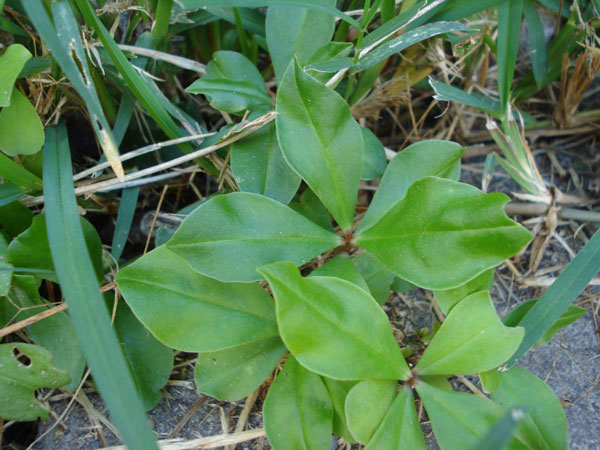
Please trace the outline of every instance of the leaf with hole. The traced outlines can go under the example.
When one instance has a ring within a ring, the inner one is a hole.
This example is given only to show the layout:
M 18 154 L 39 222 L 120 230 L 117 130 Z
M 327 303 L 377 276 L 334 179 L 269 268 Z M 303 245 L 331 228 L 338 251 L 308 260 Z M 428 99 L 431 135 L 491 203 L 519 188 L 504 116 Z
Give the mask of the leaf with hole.
M 523 404 L 529 406 L 529 414 L 518 424 L 516 434 L 518 438 L 531 448 L 542 448 L 550 450 L 562 450 L 568 448 L 569 438 L 567 419 L 561 403 L 549 386 L 533 374 L 517 366 L 515 366 L 508 371 L 498 373 L 499 383 L 498 389 L 491 394 L 492 400 L 505 410 L 516 404 Z
M 260 280 L 261 276 L 255 269 L 265 264 L 280 261 L 291 261 L 300 266 L 321 253 L 341 244 L 341 239 L 336 235 L 316 225 L 291 209 L 274 200 L 255 194 L 238 192 L 214 197 L 194 210 L 184 221 L 167 245 L 168 249 L 180 255 L 195 270 L 205 275 L 227 282 L 248 282 Z
M 18 89 L 14 89 L 12 93 L 10 105 L 3 108 L 0 112 L 0 149 L 6 154 L 10 156 L 35 154 L 40 151 L 44 142 L 44 128 L 35 108 L 25 96 Z
M 271 386 L 263 405 L 264 425 L 268 439 L 273 448 L 317 450 L 328 448 L 331 441 L 333 409 L 327 388 L 319 376 L 306 369 L 297 362 L 293 356 L 289 356 L 288 360 Z
M 39 418 L 46 419 L 49 415 L 49 407 L 36 399 L 35 390 L 42 388 L 57 388 L 69 383 L 70 378 L 67 373 L 53 366 L 52 361 L 52 355 L 49 351 L 34 345 L 22 343 L 0 344 L 0 417 L 6 420 L 23 421 L 32 421 Z
M 352 227 L 360 177 L 362 172 L 364 144 L 360 127 L 352 117 L 349 106 L 339 94 L 307 75 L 294 60 L 289 66 L 278 90 L 276 106 L 276 121 L 278 141 L 288 163 L 305 181 L 332 214 L 342 228 L 346 231 Z
M 285 204 L 289 203 L 300 186 L 301 179 L 289 166 L 283 156 L 277 140 L 275 123 L 271 123 L 245 138 L 234 143 L 231 148 L 231 166 L 236 182 L 242 191 L 261 194 Z M 252 114 L 248 119 L 252 121 Z
M 405 384 L 399 392 L 389 407 L 377 429 L 368 443 L 365 447 L 365 450 L 426 450 L 426 446 L 415 407 L 414 399 L 410 388 Z
M 164 247 L 159 247 L 119 272 L 116 281 L 126 301 L 136 316 L 152 333 L 159 341 L 170 347 L 187 352 L 212 352 L 278 335 L 272 299 L 258 284 L 224 283 L 200 274 L 187 265 L 184 259 Z M 156 273 L 162 274 L 158 279 Z
M 416 182 L 409 188 L 405 198 L 394 206 L 388 213 L 375 224 L 355 237 L 356 244 L 368 250 L 388 266 L 396 275 L 423 288 L 441 290 L 458 287 L 485 271 L 499 264 L 522 249 L 532 239 L 529 231 L 509 219 L 504 212 L 503 206 L 509 199 L 503 193 L 486 194 L 469 185 L 434 177 L 427 177 Z
M 393 158 L 386 168 L 378 188 L 360 225 L 357 232 L 370 228 L 401 201 L 405 197 L 409 187 L 415 182 L 424 177 L 431 176 L 451 179 L 457 181 L 460 174 L 460 158 L 464 150 L 459 144 L 447 141 L 429 140 L 416 143 L 409 146 Z
M 242 344 L 233 347 L 213 352 L 199 353 L 195 367 L 194 377 L 197 391 L 220 400 L 232 402 L 242 399 L 258 388 L 272 372 L 286 351 L 280 337 L 276 336 Z
M 27 61 L 32 58 L 32 54 L 22 44 L 11 44 L 0 57 L 0 107 L 6 107 L 10 105 L 14 84 L 17 78 Z
M 310 370 L 328 377 L 341 380 L 373 379 L 406 379 L 410 372 L 392 332 L 387 317 L 377 303 L 366 291 L 347 281 L 330 277 L 316 277 L 302 278 L 294 263 L 282 262 L 264 266 L 259 269 L 269 283 L 275 297 L 277 321 L 281 337 L 287 347 L 301 364 Z
M 369 442 L 385 416 L 397 393 L 397 380 L 363 380 L 357 384 L 351 389 L 346 398 L 345 405 L 346 417 L 348 428 L 356 440 L 361 443 L 365 444 Z
M 498 317 L 491 300 L 488 291 L 482 291 L 469 296 L 456 305 L 449 314 L 420 359 L 415 368 L 418 373 L 425 375 L 441 375 L 458 373 L 465 374 L 474 374 L 486 371 L 501 365 L 513 354 L 523 339 L 524 332 L 523 328 L 511 328 L 504 326 Z

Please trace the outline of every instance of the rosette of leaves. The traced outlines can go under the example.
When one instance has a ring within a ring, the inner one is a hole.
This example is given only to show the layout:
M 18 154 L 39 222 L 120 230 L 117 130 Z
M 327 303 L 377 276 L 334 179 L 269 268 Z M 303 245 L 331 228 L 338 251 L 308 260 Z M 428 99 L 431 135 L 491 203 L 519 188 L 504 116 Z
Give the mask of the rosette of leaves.
M 199 353 L 194 376 L 198 391 L 221 400 L 238 401 L 257 389 L 276 371 L 263 406 L 266 434 L 274 449 L 329 449 L 332 433 L 372 449 L 426 448 L 413 393 L 420 398 L 442 449 L 474 448 L 514 405 L 527 405 L 530 413 L 517 426 L 509 448 L 567 448 L 566 418 L 558 400 L 543 382 L 517 367 L 503 373 L 496 370 L 512 356 L 523 338 L 523 329 L 502 324 L 488 294 L 490 270 L 521 250 L 532 238 L 527 230 L 507 218 L 502 207 L 509 200 L 504 194 L 488 194 L 458 181 L 462 148 L 454 142 L 426 141 L 408 147 L 386 165 L 377 191 L 364 217 L 356 227 L 355 205 L 365 165 L 375 166 L 373 155 L 381 150 L 352 117 L 348 103 L 333 89 L 309 74 L 302 65 L 311 55 L 277 55 L 278 79 L 275 123 L 248 144 L 232 148 L 232 167 L 246 174 L 238 192 L 214 196 L 191 212 L 170 240 L 120 271 L 116 281 L 132 312 L 162 344 L 179 350 Z M 423 353 L 406 359 L 382 307 L 396 278 L 439 293 L 449 291 L 447 317 Z M 243 57 L 219 54 L 209 83 L 196 83 L 194 90 L 207 95 L 215 106 L 222 100 L 231 113 L 248 107 L 254 113 L 268 104 L 249 92 L 263 92 L 255 74 L 236 75 L 227 64 Z M 454 374 L 483 375 L 496 383 L 492 399 L 453 391 L 447 380 Z M 234 86 L 238 81 L 243 89 L 228 91 L 226 99 L 210 86 Z M 316 53 L 332 36 L 312 44 Z M 297 192 L 301 179 L 306 184 L 302 194 Z

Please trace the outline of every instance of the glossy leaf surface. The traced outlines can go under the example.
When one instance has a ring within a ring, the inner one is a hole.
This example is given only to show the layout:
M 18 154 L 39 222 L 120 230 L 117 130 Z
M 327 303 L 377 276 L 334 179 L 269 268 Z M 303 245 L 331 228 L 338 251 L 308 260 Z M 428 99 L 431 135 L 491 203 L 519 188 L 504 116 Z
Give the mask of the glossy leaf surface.
M 242 191 L 261 194 L 285 204 L 291 200 L 298 189 L 301 179 L 289 166 L 283 156 L 277 140 L 275 123 L 271 123 L 232 145 L 231 156 L 231 166 L 236 182 Z
M 375 255 L 397 275 L 423 288 L 443 290 L 460 286 L 484 271 L 499 264 L 522 249 L 531 239 L 530 233 L 524 228 L 509 219 L 504 213 L 503 206 L 509 199 L 503 194 L 485 194 L 469 185 L 434 177 L 427 177 L 413 184 L 409 189 L 404 199 L 396 205 L 378 222 L 355 238 L 356 243 Z
M 186 218 L 166 247 L 181 256 L 195 270 L 205 275 L 227 282 L 248 282 L 260 280 L 261 276 L 255 269 L 262 265 L 279 261 L 291 261 L 298 265 L 305 263 L 315 256 L 340 244 L 341 240 L 338 236 L 316 225 L 309 220 L 278 202 L 263 196 L 241 192 L 217 196 L 198 207 Z
M 0 107 L 4 107 L 9 106 L 13 90 L 14 84 L 19 74 L 28 60 L 32 58 L 32 54 L 22 44 L 11 44 L 0 57 Z
M 149 410 L 155 407 L 163 397 L 161 390 L 166 384 L 169 379 L 173 366 L 174 358 L 172 350 L 161 343 L 138 321 L 127 305 L 122 302 L 118 304 L 114 325 L 115 329 L 134 382 L 145 409 Z
M 280 83 L 290 62 L 295 56 L 300 64 L 305 63 L 319 49 L 330 41 L 332 37 L 335 23 L 335 17 L 323 11 L 291 6 L 272 6 L 267 10 L 265 26 L 267 42 L 276 78 Z M 335 0 L 321 0 L 322 4 L 331 7 L 335 6 Z
M 9 106 L 3 108 L 0 112 L 0 150 L 10 156 L 35 154 L 41 150 L 44 142 L 44 128 L 35 108 L 25 96 L 18 89 L 14 89 L 11 97 L 11 101 Z
M 504 326 L 498 317 L 487 291 L 481 291 L 467 297 L 454 307 L 436 334 L 415 368 L 420 374 L 429 375 L 458 373 L 463 374 L 473 374 L 483 372 L 498 366 L 505 362 L 515 351 L 523 338 L 524 332 L 523 328 L 511 328 Z
M 501 407 L 506 410 L 515 404 L 523 404 L 529 406 L 529 413 L 517 427 L 517 436 L 531 448 L 539 448 L 557 450 L 567 449 L 569 441 L 568 425 L 564 410 L 559 400 L 549 386 L 530 372 L 515 365 L 508 372 L 498 372 L 499 386 L 491 395 L 493 400 Z
M 372 378 L 377 379 L 402 379 L 408 377 L 409 370 L 391 330 L 387 317 L 371 296 L 362 289 L 351 283 L 340 279 L 328 277 L 316 277 L 302 278 L 297 268 L 291 263 L 282 262 L 261 267 L 260 271 L 269 282 L 275 298 L 277 319 L 280 334 L 287 347 L 302 365 L 315 372 L 334 379 L 347 380 Z
M 479 291 L 489 291 L 492 285 L 495 270 L 491 269 L 482 273 L 473 279 L 463 285 L 456 288 L 442 291 L 435 291 L 434 293 L 436 301 L 445 315 L 447 315 L 455 305 L 468 296 Z
M 386 414 L 396 395 L 397 391 L 397 380 L 363 380 L 354 386 L 350 391 L 346 399 L 345 406 L 346 416 L 348 427 L 354 438 L 359 442 L 365 444 L 369 442 Z
M 368 229 L 378 221 L 405 197 L 409 187 L 415 182 L 427 176 L 434 176 L 442 178 L 447 178 L 457 181 L 460 173 L 460 158 L 465 149 L 453 142 L 430 140 L 412 144 L 392 159 L 385 171 L 375 195 L 358 229 L 359 231 Z
M 43 348 L 34 345 L 22 343 L 0 344 L 0 415 L 4 420 L 27 421 L 32 421 L 38 418 L 46 419 L 49 415 L 49 408 L 36 399 L 35 390 L 42 388 L 57 388 L 69 383 L 70 378 L 67 373 L 54 367 L 52 363 L 52 354 Z
M 467 449 L 473 448 L 485 434 L 489 428 L 501 415 L 501 409 L 489 399 L 480 397 L 470 394 L 447 391 L 425 383 L 418 383 L 417 390 L 419 396 L 423 402 L 429 418 L 437 441 L 442 450 Z
M 352 117 L 349 106 L 344 99 L 331 89 L 307 75 L 294 60 L 289 66 L 282 81 L 277 95 L 276 110 L 278 114 L 276 120 L 278 141 L 289 165 L 301 176 L 320 199 L 345 231 L 352 226 L 359 182 L 362 171 L 364 146 L 360 127 Z
M 414 399 L 410 388 L 404 386 L 393 401 L 376 431 L 364 450 L 426 450 L 426 446 L 415 407 Z
M 116 281 L 125 299 L 138 319 L 148 328 L 159 341 L 172 348 L 190 352 L 206 352 L 215 351 L 278 335 L 272 300 L 258 284 L 224 283 L 202 275 L 191 269 L 183 259 L 164 247 L 159 247 L 119 272 Z
M 284 354 L 286 349 L 279 337 L 271 337 L 222 350 L 214 352 L 200 353 L 197 359 L 194 376 L 197 390 L 202 393 L 224 401 L 237 401 L 247 396 L 261 385 L 273 370 Z
M 291 355 L 269 390 L 263 406 L 264 423 L 268 439 L 274 449 L 295 449 L 318 450 L 328 447 L 331 441 L 333 410 L 329 394 L 323 382 L 319 376 L 307 370 L 296 361 Z

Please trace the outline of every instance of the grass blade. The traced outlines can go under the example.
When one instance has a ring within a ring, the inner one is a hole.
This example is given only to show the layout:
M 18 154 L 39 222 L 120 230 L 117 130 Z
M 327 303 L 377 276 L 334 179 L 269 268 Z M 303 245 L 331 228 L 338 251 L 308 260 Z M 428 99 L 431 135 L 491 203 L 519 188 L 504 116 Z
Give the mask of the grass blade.
M 12 159 L 0 152 L 0 177 L 4 178 L 5 180 L 10 181 L 22 187 L 37 190 L 41 189 L 42 185 L 42 180 L 31 172 L 15 162 Z
M 497 51 L 498 83 L 498 87 L 500 100 L 503 110 L 506 110 L 509 100 L 519 43 L 523 5 L 523 0 L 507 0 L 498 6 L 498 28 Z
M 25 194 L 25 190 L 11 182 L 7 183 L 0 184 L 0 207 L 10 203 L 16 200 Z
M 594 235 L 567 266 L 553 284 L 547 290 L 521 321 L 518 325 L 525 328 L 525 337 L 516 352 L 505 365 L 509 368 L 529 350 L 548 330 L 566 310 L 600 269 L 600 229 Z
M 495 117 L 500 117 L 501 107 L 498 101 L 479 94 L 465 92 L 465 91 L 450 85 L 437 81 L 432 78 L 429 78 L 429 83 L 434 91 L 435 95 L 434 98 L 441 101 L 452 101 L 461 104 L 473 107 L 486 112 Z
M 510 442 L 520 421 L 525 417 L 529 410 L 529 407 L 525 405 L 520 405 L 509 408 L 502 417 L 495 422 L 477 445 L 472 448 L 475 450 L 502 450 L 506 448 Z
M 140 188 L 137 186 L 130 188 L 123 189 L 123 190 L 113 237 L 111 255 L 118 261 L 126 244 L 126 243 L 133 220 L 138 198 Z
M 542 22 L 538 12 L 532 2 L 524 1 L 523 8 L 524 15 L 527 25 L 529 37 L 529 47 L 533 71 L 536 83 L 541 84 L 546 76 L 547 66 L 547 56 L 545 36 Z
M 75 198 L 67 133 L 63 123 L 47 129 L 44 150 L 44 192 L 46 199 L 46 219 L 50 248 L 57 275 L 76 331 L 96 384 L 119 431 L 123 440 L 129 449 L 157 449 L 156 444 L 114 331 L 110 324 L 110 318 L 98 285 L 93 267 L 86 249 Z
M 121 179 L 124 175 L 123 170 L 113 138 L 110 130 L 110 126 L 105 116 L 92 80 L 86 56 L 79 33 L 79 28 L 69 4 L 68 0 L 59 0 L 52 3 L 53 16 L 55 25 L 51 21 L 42 2 L 38 1 L 27 1 L 22 3 L 30 19 L 54 58 L 71 82 L 85 103 L 91 119 L 92 125 L 104 152 L 116 175 Z

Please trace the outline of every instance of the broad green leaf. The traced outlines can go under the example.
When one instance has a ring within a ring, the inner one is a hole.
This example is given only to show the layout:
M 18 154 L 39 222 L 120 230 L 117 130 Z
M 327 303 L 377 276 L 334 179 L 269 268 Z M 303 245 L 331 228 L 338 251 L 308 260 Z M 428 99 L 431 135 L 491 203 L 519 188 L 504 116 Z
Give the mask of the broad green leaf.
M 14 239 L 10 244 L 8 250 L 8 260 L 14 267 L 32 269 L 54 272 L 55 268 L 50 252 L 45 215 L 39 214 L 33 218 L 33 222 L 29 228 Z M 94 227 L 87 220 L 80 218 L 86 246 L 94 266 L 96 275 L 99 279 L 103 275 L 102 262 L 102 244 L 99 236 Z M 43 277 L 54 281 L 58 280 L 54 275 L 44 275 Z
M 553 450 L 564 450 L 568 449 L 569 437 L 567 419 L 563 408 L 559 400 L 549 386 L 534 375 L 519 366 L 515 366 L 506 372 L 499 372 L 498 376 L 500 381 L 498 389 L 491 394 L 492 400 L 505 410 L 516 404 L 523 404 L 529 406 L 530 412 L 520 423 L 517 428 L 517 437 L 531 448 Z
M 473 279 L 463 285 L 456 288 L 442 291 L 434 291 L 435 298 L 443 313 L 446 315 L 450 312 L 455 305 L 468 296 L 479 291 L 489 291 L 492 285 L 494 276 L 494 270 L 490 269 L 482 273 Z
M 14 84 L 26 61 L 32 58 L 32 54 L 25 47 L 20 44 L 11 44 L 0 57 L 0 107 L 6 107 L 10 105 Z
M 407 292 L 418 288 L 417 286 L 401 278 L 396 276 L 390 287 L 391 290 L 395 292 Z
M 360 29 L 360 24 L 349 16 L 325 2 L 321 0 L 175 0 L 176 3 L 186 10 L 193 10 L 208 7 L 247 7 L 251 8 L 260 7 L 284 6 L 289 7 L 295 6 L 313 10 L 322 11 L 339 18 Z
M 289 203 L 297 191 L 301 181 L 300 177 L 291 169 L 285 160 L 277 141 L 275 123 L 271 123 L 232 145 L 230 154 L 231 166 L 236 182 L 242 191 L 261 194 L 285 204 Z
M 345 404 L 346 418 L 349 430 L 357 441 L 364 444 L 368 443 L 380 424 L 397 394 L 397 380 L 363 380 L 354 386 L 347 395 Z
M 288 67 L 277 94 L 276 110 L 277 114 L 276 121 L 278 141 L 288 163 L 306 182 L 332 214 L 342 229 L 348 230 L 352 227 L 359 182 L 362 171 L 364 146 L 360 127 L 352 117 L 349 106 L 341 96 L 331 89 L 303 72 L 295 59 Z
M 385 150 L 378 138 L 374 135 L 372 131 L 366 128 L 361 128 L 364 141 L 364 156 L 363 169 L 361 179 L 366 180 L 370 180 L 378 178 L 382 176 L 386 168 L 387 162 Z
M 267 94 L 264 82 L 258 70 L 246 57 L 239 53 L 230 51 L 218 51 L 213 54 L 213 58 L 206 67 L 206 74 L 188 87 L 186 91 L 195 94 L 203 94 L 209 98 L 211 106 L 218 110 L 234 113 L 240 112 L 260 106 L 269 106 L 273 104 L 273 100 Z
M 327 389 L 319 376 L 305 369 L 290 355 L 286 363 L 270 388 L 263 406 L 264 424 L 267 436 L 272 447 L 276 449 L 293 449 L 320 450 L 329 447 L 331 440 L 333 413 L 333 409 Z
M 312 272 L 309 276 L 326 276 L 339 278 L 350 282 L 360 287 L 367 292 L 369 292 L 369 288 L 367 283 L 353 262 L 347 254 L 340 254 Z
M 500 101 L 503 110 L 506 110 L 509 101 L 519 45 L 522 17 L 523 4 L 524 0 L 505 0 L 498 5 L 498 27 L 497 50 L 498 86 Z
M 354 381 L 344 381 L 336 380 L 326 377 L 322 377 L 323 380 L 328 390 L 332 403 L 334 411 L 333 418 L 333 433 L 349 442 L 354 442 L 354 439 L 348 429 L 347 425 L 345 409 L 345 401 L 349 391 L 355 386 L 356 382 Z
M 571 324 L 586 313 L 587 309 L 571 305 L 564 312 L 534 345 L 534 347 L 538 347 L 544 345 L 550 341 L 557 332 Z M 518 326 L 524 317 L 538 301 L 537 299 L 532 299 L 519 305 L 507 314 L 502 320 L 505 325 L 512 327 Z
M 125 445 L 131 450 L 149 450 L 158 448 L 144 413 L 143 405 L 137 393 L 115 333 L 111 326 L 109 314 L 102 296 L 90 256 L 87 250 L 75 198 L 67 130 L 63 123 L 55 127 L 49 127 L 46 131 L 46 140 L 44 146 L 44 190 L 48 239 L 56 273 L 64 297 L 69 307 L 69 314 L 71 318 L 96 386 L 101 395 Z
M 299 213 L 313 222 L 329 231 L 334 231 L 332 223 L 331 215 L 319 199 L 311 189 L 305 189 L 300 196 L 300 202 L 293 202 L 289 204 L 290 208 Z
M 380 45 L 360 59 L 354 68 L 357 72 L 365 70 L 393 55 L 417 43 L 441 34 L 459 31 L 467 31 L 472 30 L 468 27 L 457 22 L 439 22 L 435 23 L 430 23 L 404 33 L 400 36 L 386 42 Z
M 460 158 L 465 149 L 461 145 L 448 141 L 429 140 L 412 144 L 401 152 L 388 164 L 375 195 L 363 219 L 358 228 L 358 232 L 368 229 L 376 223 L 405 197 L 409 187 L 415 182 L 424 177 L 433 176 L 452 179 L 458 181 L 460 170 Z
M 40 151 L 44 142 L 44 128 L 35 108 L 25 96 L 18 89 L 14 89 L 12 93 L 10 105 L 4 108 L 0 112 L 0 149 L 6 154 L 12 156 L 33 154 Z
M 501 409 L 489 399 L 480 397 L 470 394 L 455 392 L 450 392 L 421 382 L 417 384 L 417 391 L 424 405 L 438 443 L 442 450 L 469 449 L 475 446 L 485 434 L 489 428 L 502 414 Z
M 511 328 L 504 326 L 498 317 L 487 290 L 470 295 L 453 308 L 414 369 L 422 375 L 449 374 L 459 373 L 464 374 L 475 374 L 489 370 L 502 364 L 512 355 L 519 345 L 523 338 L 524 330 L 520 328 Z
M 387 411 L 384 417 L 369 443 L 366 445 L 365 450 L 426 450 L 425 442 L 415 407 L 414 399 L 410 388 L 405 385 L 399 392 Z
M 119 272 L 116 281 L 126 301 L 136 316 L 159 341 L 172 348 L 189 352 L 212 352 L 278 335 L 272 299 L 258 284 L 224 283 L 200 274 L 187 265 L 184 259 L 164 247 L 159 247 Z
M 517 425 L 525 417 L 529 410 L 528 406 L 522 405 L 518 405 L 509 408 L 500 419 L 498 419 L 476 445 L 471 449 L 476 450 L 504 450 L 510 443 L 516 430 Z
M 255 194 L 238 192 L 214 197 L 194 210 L 184 221 L 166 247 L 181 256 L 195 270 L 205 275 L 227 282 L 248 282 L 260 280 L 262 276 L 255 270 L 259 266 L 279 261 L 291 261 L 298 265 L 303 264 L 319 254 L 341 244 L 341 239 L 336 235 L 323 229 L 289 208 L 274 200 Z
M 285 347 L 279 337 L 270 337 L 256 341 L 242 344 L 237 346 L 214 352 L 200 353 L 197 359 L 194 376 L 197 390 L 202 393 L 220 400 L 234 402 L 246 397 L 260 386 L 274 369 L 286 351 Z
M 0 185 L 0 207 L 8 204 L 18 199 L 24 195 L 27 192 L 19 186 L 11 182 L 7 182 Z
M 16 237 L 30 226 L 34 217 L 32 212 L 28 208 L 18 201 L 15 201 L 1 207 L 0 208 L 0 226 L 10 237 Z
M 53 362 L 54 366 L 69 373 L 71 382 L 64 388 L 70 391 L 74 391 L 80 383 L 86 364 L 77 335 L 74 329 L 69 315 L 65 312 L 60 312 L 28 326 L 28 333 L 35 343 L 51 352 L 54 357 Z M 40 313 L 48 309 L 49 305 L 41 299 L 38 290 L 38 284 L 32 276 L 18 275 L 14 277 L 13 286 L 9 295 L 11 301 L 22 309 L 17 319 L 23 320 L 35 314 Z
M 532 239 L 529 231 L 509 219 L 504 212 L 503 205 L 509 200 L 506 195 L 497 193 L 486 194 L 469 185 L 434 177 L 427 177 L 416 182 L 409 189 L 404 199 L 396 205 L 378 222 L 355 238 L 356 243 L 375 255 L 397 275 L 423 288 L 441 290 L 458 287 L 485 271 L 499 264 L 522 249 Z
M 499 117 L 499 113 L 502 109 L 501 105 L 498 101 L 476 93 L 468 93 L 461 89 L 435 80 L 433 78 L 429 78 L 429 83 L 434 91 L 435 92 L 434 99 L 442 101 L 449 101 L 473 107 L 482 111 L 488 112 L 495 117 Z
M 13 161 L 10 157 L 0 153 L 0 176 L 6 180 L 12 182 L 21 187 L 30 189 L 41 190 L 42 184 L 42 180 L 37 176 L 22 166 Z
M 314 372 L 338 380 L 375 379 L 406 379 L 410 372 L 392 332 L 386 315 L 370 295 L 362 289 L 348 281 L 329 277 L 315 277 L 303 278 L 293 263 L 283 262 L 263 266 L 259 270 L 269 282 L 275 298 L 277 320 L 280 334 L 287 347 L 303 366 Z
M 319 49 L 331 41 L 335 23 L 335 18 L 327 12 L 288 5 L 284 6 L 272 6 L 267 11 L 265 24 L 267 41 L 277 81 L 280 83 L 289 64 L 295 56 L 301 65 L 308 61 Z M 335 7 L 335 0 L 320 0 L 321 5 L 329 7 Z
M 529 54 L 531 59 L 533 72 L 536 82 L 541 84 L 544 80 L 546 76 L 547 66 L 547 52 L 544 27 L 539 14 L 533 2 L 529 0 L 524 0 L 523 5 L 523 11 L 527 26 L 529 41 Z
M 381 305 L 385 303 L 389 297 L 390 293 L 390 288 L 395 276 L 384 264 L 371 254 L 364 252 L 354 257 L 353 261 L 358 270 L 362 275 L 368 285 L 369 291 L 375 300 Z
M 120 302 L 117 309 L 114 326 L 133 379 L 138 392 L 146 410 L 154 408 L 163 397 L 161 390 L 166 384 L 173 368 L 173 351 L 159 342 L 150 333 L 136 318 L 128 306 Z
M 525 330 L 525 337 L 518 350 L 506 364 L 510 368 L 533 345 L 548 331 L 597 273 L 600 267 L 600 231 L 596 231 L 594 235 L 562 272 L 557 279 L 519 323 Z
M 491 369 L 491 370 L 479 373 L 479 377 L 481 382 L 483 392 L 488 393 L 488 394 L 494 391 L 498 388 L 499 384 L 499 376 L 498 378 L 499 369 Z
M 5 239 L 0 232 L 0 296 L 3 296 L 9 293 L 13 273 L 12 268 L 12 264 L 8 263 L 7 260 L 8 247 Z M 4 324 L 0 322 L 0 326 L 4 326 Z
M 38 418 L 46 419 L 49 415 L 49 407 L 36 399 L 35 390 L 42 388 L 58 388 L 70 382 L 69 374 L 52 366 L 52 355 L 49 351 L 37 346 L 23 343 L 0 344 L 0 417 L 6 420 L 23 421 L 32 421 Z

